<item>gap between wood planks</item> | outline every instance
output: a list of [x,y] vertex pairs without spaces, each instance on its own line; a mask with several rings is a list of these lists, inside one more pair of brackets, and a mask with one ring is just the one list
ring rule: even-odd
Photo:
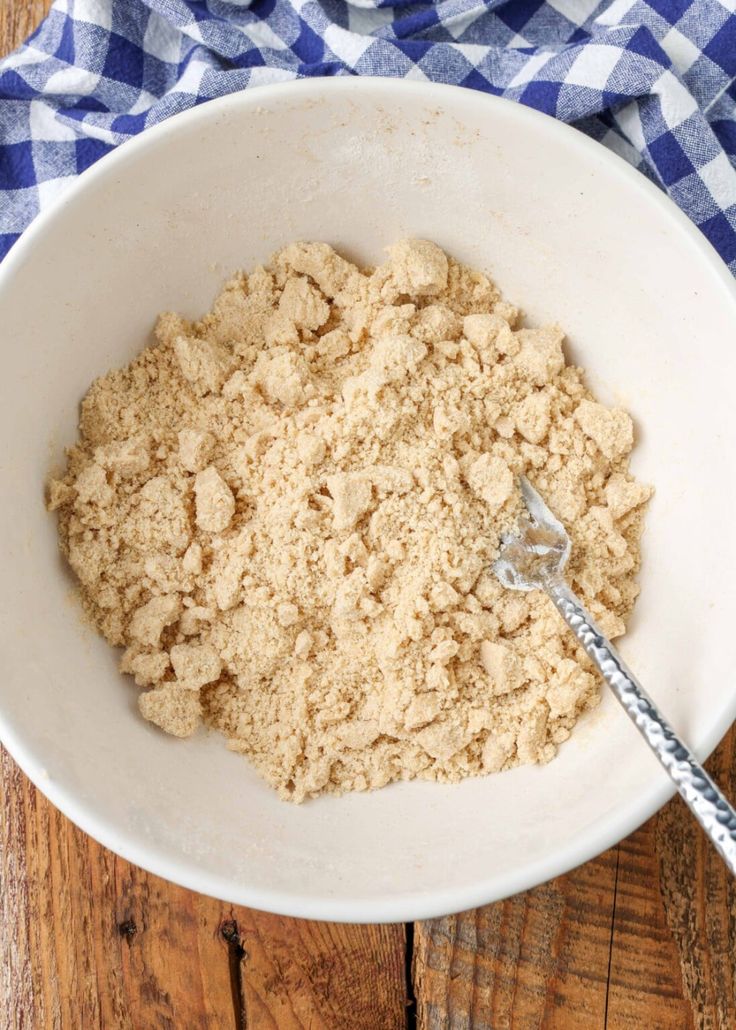
[[406,1003],[406,1030],[416,1030],[417,1024],[417,1002],[414,984],[414,924],[410,922],[404,924],[405,934],[405,981]]
[[616,906],[617,899],[620,863],[620,846],[616,845],[616,865],[611,912],[611,919],[609,949],[604,1015],[604,1026],[603,1030],[607,1030],[608,1023],[611,975],[613,956],[613,951],[615,928]]
[[244,961],[248,956],[243,946],[236,919],[227,919],[220,925],[220,933],[227,945],[229,970],[235,1030],[247,1030],[248,1024],[243,978],[244,974]]
[[[234,1021],[235,1030],[248,1030],[248,1022],[244,986],[244,961],[248,956],[243,946],[237,922],[233,917],[223,920],[219,928],[219,934],[227,946],[227,953]],[[127,942],[129,947],[138,931],[137,925],[133,919],[125,919],[118,926],[119,933]]]
[[[235,1030],[248,1030],[249,1025],[246,1001],[245,978],[247,974],[245,966],[248,956],[243,944],[237,922],[234,918],[224,919],[219,928],[219,934],[227,946],[228,963],[233,1011],[233,1023]],[[404,970],[406,1001],[406,1030],[417,1030],[417,1001],[414,984],[414,922],[404,923],[405,941]],[[130,942],[137,932],[137,926],[133,920],[126,920],[119,925],[120,934]]]

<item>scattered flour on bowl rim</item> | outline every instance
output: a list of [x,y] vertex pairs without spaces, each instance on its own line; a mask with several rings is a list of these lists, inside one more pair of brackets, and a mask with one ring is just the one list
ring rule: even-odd
[[322,243],[290,244],[263,267],[228,281],[209,314],[195,324],[169,313],[159,317],[156,346],[145,349],[128,367],[97,379],[82,403],[79,442],[69,450],[66,474],[49,484],[48,505],[58,511],[61,546],[78,577],[84,607],[110,644],[125,647],[120,666],[144,689],[138,700],[144,717],[176,736],[189,737],[202,721],[224,733],[229,747],[246,755],[282,797],[296,801],[325,792],[368,789],[415,777],[448,781],[550,759],[584,711],[598,703],[599,687],[583,654],[544,595],[506,592],[491,573],[501,531],[513,526],[521,506],[515,477],[525,473],[568,527],[573,544],[569,578],[609,637],[620,636],[636,595],[643,507],[651,492],[627,473],[634,433],[627,413],[597,404],[583,384],[581,370],[565,365],[559,328],[520,328],[520,316],[487,277],[455,262],[429,241],[400,241],[377,269],[360,270]]

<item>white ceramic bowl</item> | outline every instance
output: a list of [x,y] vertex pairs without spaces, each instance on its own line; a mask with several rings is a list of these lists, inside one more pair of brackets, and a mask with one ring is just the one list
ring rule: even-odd
[[377,261],[385,245],[407,234],[434,239],[457,257],[492,273],[509,298],[522,302],[532,323],[556,319],[569,331],[571,356],[587,369],[601,399],[626,404],[640,427],[634,470],[657,487],[645,534],[643,592],[622,651],[700,757],[714,748],[736,712],[736,682],[729,659],[736,612],[733,462],[736,440],[731,384],[736,380],[736,291],[727,270],[702,237],[655,187],[602,147],[546,116],[465,89],[384,80],[336,79],[267,87],[212,102],[154,128],[95,165],[23,238],[0,269],[2,504],[0,737],[36,785],[78,825],[126,859],[198,891],[275,912],[340,920],[405,920],[464,909],[522,890],[581,863],[627,834],[667,799],[673,788],[612,698],[584,720],[553,763],[450,786],[416,783],[294,807],[282,802],[219,737],[204,732],[186,744],[167,737],[138,718],[135,687],[116,672],[116,655],[82,623],[57,546],[55,521],[43,508],[43,481],[75,434],[77,403],[94,377],[128,361],[140,348],[161,308],[201,314],[231,270],[251,266],[294,238],[327,240],[362,262]]

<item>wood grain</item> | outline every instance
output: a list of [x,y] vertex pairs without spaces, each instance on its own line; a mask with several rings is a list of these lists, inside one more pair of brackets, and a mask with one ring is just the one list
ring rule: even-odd
[[[660,863],[660,884],[667,924],[679,957],[684,989],[696,1015],[696,1026],[705,1030],[736,1027],[736,883],[697,827],[684,804],[678,799],[663,809],[656,821],[656,849]],[[709,771],[731,799],[736,798],[736,731],[733,727],[708,764]]]
[[2,894],[0,900],[0,933],[3,979],[0,995],[0,1027],[111,1027],[135,1030],[139,1027],[214,1027],[235,1025],[227,942],[218,931],[224,920],[234,916],[229,908],[153,878],[108,853],[61,816],[27,781],[3,751],[2,758]]
[[0,56],[13,50],[33,32],[47,12],[51,5],[52,0],[0,0]]
[[616,852],[609,852],[572,873],[509,900],[474,911],[417,924],[415,935],[414,970],[419,1026],[426,1030],[472,1027],[476,1030],[505,1030],[509,1028],[553,1027],[562,1030],[588,1030],[604,1026],[616,867]]
[[404,926],[347,927],[335,924],[292,920],[263,913],[251,913],[251,919],[243,929],[242,941],[251,963],[246,969],[244,988],[248,1026],[272,1030],[300,1030],[344,1027],[353,1030],[401,1030],[406,1026],[405,943]]
[[0,750],[0,883],[0,1026],[4,1030],[110,1028],[125,1030],[212,1028],[310,1030],[341,1028],[398,1030],[406,1025],[404,926],[357,926],[314,923],[278,917],[226,904],[174,886],[119,859],[76,828],[35,790],[4,751]]
[[618,846],[618,869],[610,964],[608,1003],[608,1023],[614,1027],[645,1026],[656,1012],[656,1027],[668,1030],[690,1030],[697,1024],[692,1004],[684,991],[678,951],[668,929],[659,873],[660,856],[656,844],[656,817]]
[[[736,886],[682,802],[678,798],[616,848],[571,873],[523,895],[472,912],[417,924],[415,932],[414,977],[419,1027],[423,1030],[598,1030],[732,1030],[736,1025]],[[736,732],[732,729],[707,766],[714,777],[732,798],[736,795]]]

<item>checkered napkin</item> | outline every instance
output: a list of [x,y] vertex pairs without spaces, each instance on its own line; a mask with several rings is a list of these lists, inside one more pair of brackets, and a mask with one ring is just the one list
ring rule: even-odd
[[429,80],[462,85],[525,103],[574,125],[620,154],[660,185],[704,232],[736,275],[736,0],[437,0],[420,3],[392,0],[56,0],[46,20],[25,45],[0,63],[0,258],[33,218],[82,171],[110,149],[158,121],[210,98],[267,83],[311,76],[354,74]]

